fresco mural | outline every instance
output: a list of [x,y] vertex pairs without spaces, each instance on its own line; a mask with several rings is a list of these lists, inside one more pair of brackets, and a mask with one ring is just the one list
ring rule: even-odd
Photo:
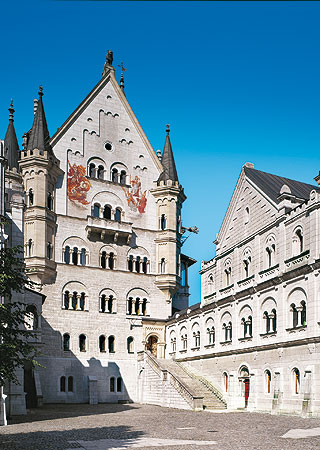
[[122,188],[126,196],[127,202],[129,207],[133,210],[137,211],[141,214],[145,213],[145,209],[147,204],[147,191],[142,192],[141,187],[141,182],[139,177],[135,176],[130,182],[131,187],[127,189],[122,186]]
[[86,201],[87,194],[91,187],[91,183],[86,177],[86,169],[82,165],[78,165],[74,164],[71,166],[70,162],[68,162],[69,166],[68,176],[67,183],[67,195],[69,199],[74,202],[77,202],[83,205],[87,205],[91,202]]

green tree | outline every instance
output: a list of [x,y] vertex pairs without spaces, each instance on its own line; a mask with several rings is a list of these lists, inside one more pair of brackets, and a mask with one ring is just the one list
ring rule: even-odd
[[33,342],[30,342],[30,338],[36,337],[35,333],[28,329],[28,324],[26,320],[30,314],[26,312],[24,303],[14,301],[14,293],[21,292],[27,287],[32,288],[35,284],[27,277],[26,270],[23,258],[23,248],[19,246],[11,248],[0,248],[0,295],[1,299],[0,310],[0,386],[3,386],[6,381],[18,382],[15,371],[19,367],[23,366],[26,361],[30,361],[35,365],[39,365],[35,359],[38,352]]

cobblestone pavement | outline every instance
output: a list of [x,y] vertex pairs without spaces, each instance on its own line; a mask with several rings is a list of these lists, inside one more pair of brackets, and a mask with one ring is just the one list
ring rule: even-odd
[[[186,411],[139,404],[127,405],[110,404],[90,405],[46,405],[40,409],[31,410],[27,416],[16,418],[6,427],[0,428],[0,449],[11,450],[51,450],[74,449],[106,450],[139,448],[143,450],[156,450],[160,448],[168,450],[219,450],[234,449],[246,450],[257,449],[261,450],[288,449],[320,449],[320,419],[305,419],[298,417],[242,412],[219,413]],[[293,437],[282,438],[286,434]],[[303,431],[289,431],[299,429]]]

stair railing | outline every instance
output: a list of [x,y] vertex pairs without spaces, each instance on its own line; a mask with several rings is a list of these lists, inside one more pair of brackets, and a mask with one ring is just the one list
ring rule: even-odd
[[186,401],[190,405],[193,410],[203,410],[203,396],[199,396],[197,393],[192,390],[178,377],[170,372],[170,370],[161,367],[161,365],[157,359],[152,355],[150,351],[146,350],[145,349],[146,361],[148,364],[163,381],[169,381],[173,387]]

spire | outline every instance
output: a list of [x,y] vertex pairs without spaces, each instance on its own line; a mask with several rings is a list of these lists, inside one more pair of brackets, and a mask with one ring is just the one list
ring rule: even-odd
[[39,96],[38,105],[34,117],[32,128],[28,134],[29,134],[27,149],[28,150],[38,149],[42,151],[51,149],[49,142],[50,138],[46,119],[43,104],[42,98],[43,94],[43,89],[41,85],[38,92]]
[[124,73],[127,69],[123,67],[123,63],[122,60],[120,66],[118,63],[118,67],[122,68],[121,69],[120,85],[120,89],[121,89],[124,95],[125,95],[124,88],[124,80],[123,71]]
[[17,139],[15,129],[13,124],[14,120],[14,116],[13,115],[15,111],[13,107],[13,101],[12,98],[9,109],[9,123],[5,137],[4,142],[5,152],[5,156],[8,161],[8,167],[11,171],[15,167],[18,171],[19,169],[18,161],[20,152]]
[[174,182],[178,182],[178,177],[174,159],[172,148],[169,135],[170,131],[170,127],[167,123],[166,130],[166,134],[167,132],[164,148],[162,157],[161,161],[163,166],[163,171],[160,175],[158,179],[158,183],[162,181],[166,182],[166,181],[170,180]]

